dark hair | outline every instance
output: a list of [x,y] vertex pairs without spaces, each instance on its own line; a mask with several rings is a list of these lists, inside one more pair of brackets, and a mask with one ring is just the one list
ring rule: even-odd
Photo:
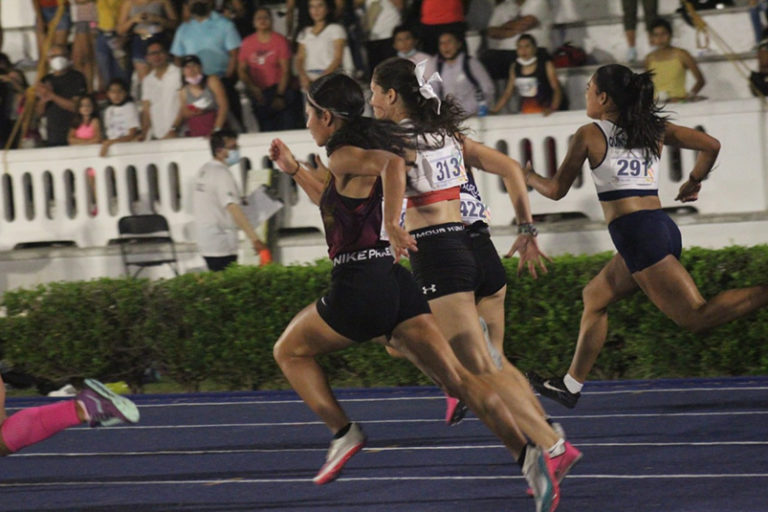
[[184,56],[183,56],[180,63],[182,68],[186,66],[186,65],[190,63],[194,63],[201,67],[202,67],[202,63],[200,59],[197,55],[193,55],[192,54]]
[[83,100],[90,100],[93,107],[93,111],[91,115],[91,119],[99,118],[99,109],[98,104],[94,96],[89,94],[85,94],[77,99],[75,106],[75,110],[71,125],[71,127],[77,129],[84,121],[83,117],[79,111]]
[[165,37],[161,36],[157,36],[151,39],[150,39],[146,46],[147,51],[152,45],[160,45],[164,52],[168,52],[168,45],[165,39]]
[[416,38],[416,34],[414,28],[408,25],[402,24],[395,27],[392,32],[392,38],[395,38],[399,33],[406,32],[411,33],[412,37]]
[[7,54],[3,53],[0,53],[0,66],[4,66],[5,67],[10,71],[13,67],[13,65],[10,59]]
[[518,42],[522,40],[529,40],[533,46],[537,48],[538,47],[537,42],[534,36],[530,34],[526,33],[523,34],[518,37]]
[[113,85],[118,85],[126,92],[128,92],[128,86],[126,82],[126,81],[121,78],[114,78],[109,81],[107,88],[108,89]]
[[[322,0],[326,7],[326,15],[323,21],[327,24],[332,23],[335,19],[335,3],[331,0]],[[316,22],[312,19],[310,14],[309,18],[310,20],[310,26]],[[307,4],[308,6],[311,0],[307,0]]]
[[344,74],[329,74],[321,77],[311,84],[307,97],[308,104],[319,114],[325,109],[335,117],[345,121],[342,127],[334,132],[326,143],[326,149],[328,157],[341,146],[350,145],[365,149],[381,149],[403,156],[406,148],[413,147],[409,141],[413,139],[413,131],[389,121],[379,121],[362,115],[365,107],[365,98],[361,87],[355,80]]
[[619,115],[616,124],[625,134],[627,139],[625,146],[629,148],[639,148],[643,150],[644,157],[648,158],[652,155],[658,159],[661,152],[660,144],[664,136],[667,117],[659,114],[664,111],[654,98],[654,86],[652,80],[652,71],[639,74],[633,72],[627,67],[617,64],[611,64],[600,67],[595,73],[594,80],[598,93],[606,93],[612,100],[618,109]]
[[426,98],[421,94],[419,84],[414,72],[416,65],[408,59],[394,57],[386,60],[375,67],[373,74],[373,81],[385,91],[392,89],[399,95],[407,111],[408,116],[413,122],[417,130],[421,132],[433,133],[444,136],[457,136],[465,132],[467,128],[460,126],[468,116],[455,99],[451,96],[446,97],[440,105],[438,114],[438,100],[434,98]]
[[669,21],[663,18],[657,18],[647,27],[647,31],[650,32],[659,27],[665,28],[669,32],[670,36],[673,35],[672,25]]
[[223,128],[223,129],[213,132],[210,137],[210,147],[212,155],[215,157],[218,150],[226,147],[226,139],[236,139],[238,135],[235,131],[227,128]]
[[253,12],[253,16],[255,17],[256,13],[260,12],[261,11],[265,11],[269,16],[271,20],[273,18],[272,11],[269,7],[260,5],[260,6],[256,7]]

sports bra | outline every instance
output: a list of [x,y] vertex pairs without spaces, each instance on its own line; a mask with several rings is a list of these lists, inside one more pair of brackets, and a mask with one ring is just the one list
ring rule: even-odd
[[602,161],[596,166],[592,168],[592,176],[600,201],[610,201],[635,196],[658,195],[658,180],[659,158],[653,157],[649,160],[644,157],[643,150],[638,148],[629,149],[625,147],[626,138],[622,130],[608,119],[594,122],[604,135],[606,142],[606,152]]

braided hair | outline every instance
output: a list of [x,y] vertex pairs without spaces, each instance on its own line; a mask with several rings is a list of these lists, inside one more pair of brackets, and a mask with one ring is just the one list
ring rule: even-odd
[[594,80],[598,93],[606,93],[613,101],[620,112],[616,124],[626,135],[626,148],[638,148],[642,150],[645,158],[654,157],[659,159],[661,152],[661,143],[663,139],[668,116],[660,115],[664,110],[656,101],[654,97],[654,86],[652,80],[653,72],[635,73],[625,66],[617,64],[611,64],[600,67],[595,73]]

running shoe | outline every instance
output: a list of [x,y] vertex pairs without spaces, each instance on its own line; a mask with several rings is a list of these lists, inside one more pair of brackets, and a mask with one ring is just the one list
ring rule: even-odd
[[100,426],[109,426],[124,423],[130,423],[134,424],[139,421],[140,415],[138,408],[132,401],[111,391],[102,383],[93,379],[85,379],[83,389],[76,395],[76,399],[82,404],[89,419],[88,421],[91,427]]
[[446,394],[446,411],[445,420],[447,425],[454,426],[461,422],[466,415],[468,408],[462,400],[454,398]]
[[544,396],[556,401],[564,406],[573,409],[582,393],[571,393],[566,387],[562,378],[550,378],[546,379],[533,372],[529,372],[527,376],[534,390]]
[[565,440],[565,451],[561,454],[555,457],[549,457],[547,462],[559,485],[569,472],[582,458],[583,454],[569,442]]
[[349,459],[363,448],[366,442],[366,438],[362,430],[356,423],[352,423],[348,432],[340,438],[332,440],[326,457],[326,461],[312,481],[319,486],[330,482],[336,479],[339,475],[343,466],[347,463]]
[[558,506],[560,497],[558,483],[547,460],[548,458],[539,447],[529,445],[526,451],[526,457],[523,466],[523,473],[530,487],[533,491],[533,496],[535,500],[536,512],[553,512]]

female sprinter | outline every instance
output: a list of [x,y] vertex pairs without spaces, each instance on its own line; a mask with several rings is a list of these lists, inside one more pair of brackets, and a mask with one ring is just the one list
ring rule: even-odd
[[137,423],[139,419],[139,410],[132,401],[114,393],[96,380],[88,379],[84,380],[84,387],[73,400],[64,400],[42,406],[26,408],[6,418],[5,408],[5,386],[1,377],[0,380],[0,456],[8,455],[16,452],[23,448],[41,441],[67,428],[88,422],[91,426],[110,425],[118,423]]
[[564,161],[552,179],[546,179],[527,168],[526,182],[544,196],[557,200],[564,197],[587,159],[592,169],[592,175],[613,242],[618,252],[583,290],[584,307],[576,349],[568,373],[562,378],[543,379],[532,373],[531,380],[536,390],[570,408],[575,406],[584,383],[605,341],[607,333],[607,306],[640,289],[664,313],[680,326],[695,332],[706,330],[742,316],[768,303],[768,286],[759,286],[722,292],[708,301],[702,297],[691,277],[678,260],[681,253],[681,235],[676,225],[662,210],[658,195],[658,167],[663,144],[699,151],[698,156],[688,180],[680,187],[677,199],[686,202],[697,200],[701,184],[711,170],[720,149],[719,141],[704,133],[668,122],[654,100],[654,87],[650,73],[636,74],[622,65],[613,64],[599,68],[588,82],[586,93],[587,116],[597,121],[582,126],[576,131]]
[[[321,208],[331,260],[334,264],[330,293],[296,314],[274,347],[275,359],[294,389],[335,435],[324,464],[314,479],[315,484],[324,484],[336,478],[347,460],[363,447],[365,438],[359,426],[352,423],[337,401],[315,357],[384,335],[416,365],[453,395],[461,397],[487,425],[495,426],[495,411],[503,409],[510,393],[500,396],[493,392],[499,387],[492,379],[478,378],[461,366],[429,313],[429,308],[412,276],[393,260],[408,249],[415,249],[414,241],[399,225],[405,182],[405,163],[398,155],[372,148],[386,147],[403,154],[409,139],[403,127],[361,117],[365,102],[362,91],[355,81],[343,75],[327,75],[312,83],[307,98],[307,126],[317,144],[326,147],[329,157],[329,177],[324,181],[300,164],[281,140],[273,140],[269,154],[282,171],[292,176]],[[557,481],[542,449],[532,446],[527,452],[522,469],[535,493],[537,512],[554,510],[559,500]],[[384,226],[391,240],[391,249],[381,232]],[[534,441],[549,441],[543,435]]]
[[[489,349],[482,332],[475,301],[478,285],[483,277],[473,250],[472,234],[463,226],[460,208],[460,187],[467,179],[464,163],[505,177],[519,222],[519,236],[510,252],[520,252],[520,268],[526,264],[535,276],[535,265],[545,257],[537,245],[522,170],[517,162],[465,136],[460,125],[464,117],[462,110],[450,96],[442,104],[429,84],[438,74],[425,83],[423,76],[425,62],[415,65],[406,59],[392,58],[376,66],[371,84],[374,116],[412,127],[419,134],[416,140],[421,147],[406,159],[415,163],[408,170],[406,226],[417,241],[418,250],[409,253],[414,274],[443,334],[448,340],[461,363],[475,375],[481,375],[496,382],[494,389],[501,394],[508,392],[511,398],[504,402],[521,431],[538,445],[547,447],[559,481],[581,457],[581,453],[551,428],[541,406],[523,375],[507,361],[503,354]],[[498,330],[503,329],[503,299],[499,300],[501,288],[481,290],[499,304],[489,316]],[[476,242],[476,247],[482,244],[487,255],[488,245]]]

